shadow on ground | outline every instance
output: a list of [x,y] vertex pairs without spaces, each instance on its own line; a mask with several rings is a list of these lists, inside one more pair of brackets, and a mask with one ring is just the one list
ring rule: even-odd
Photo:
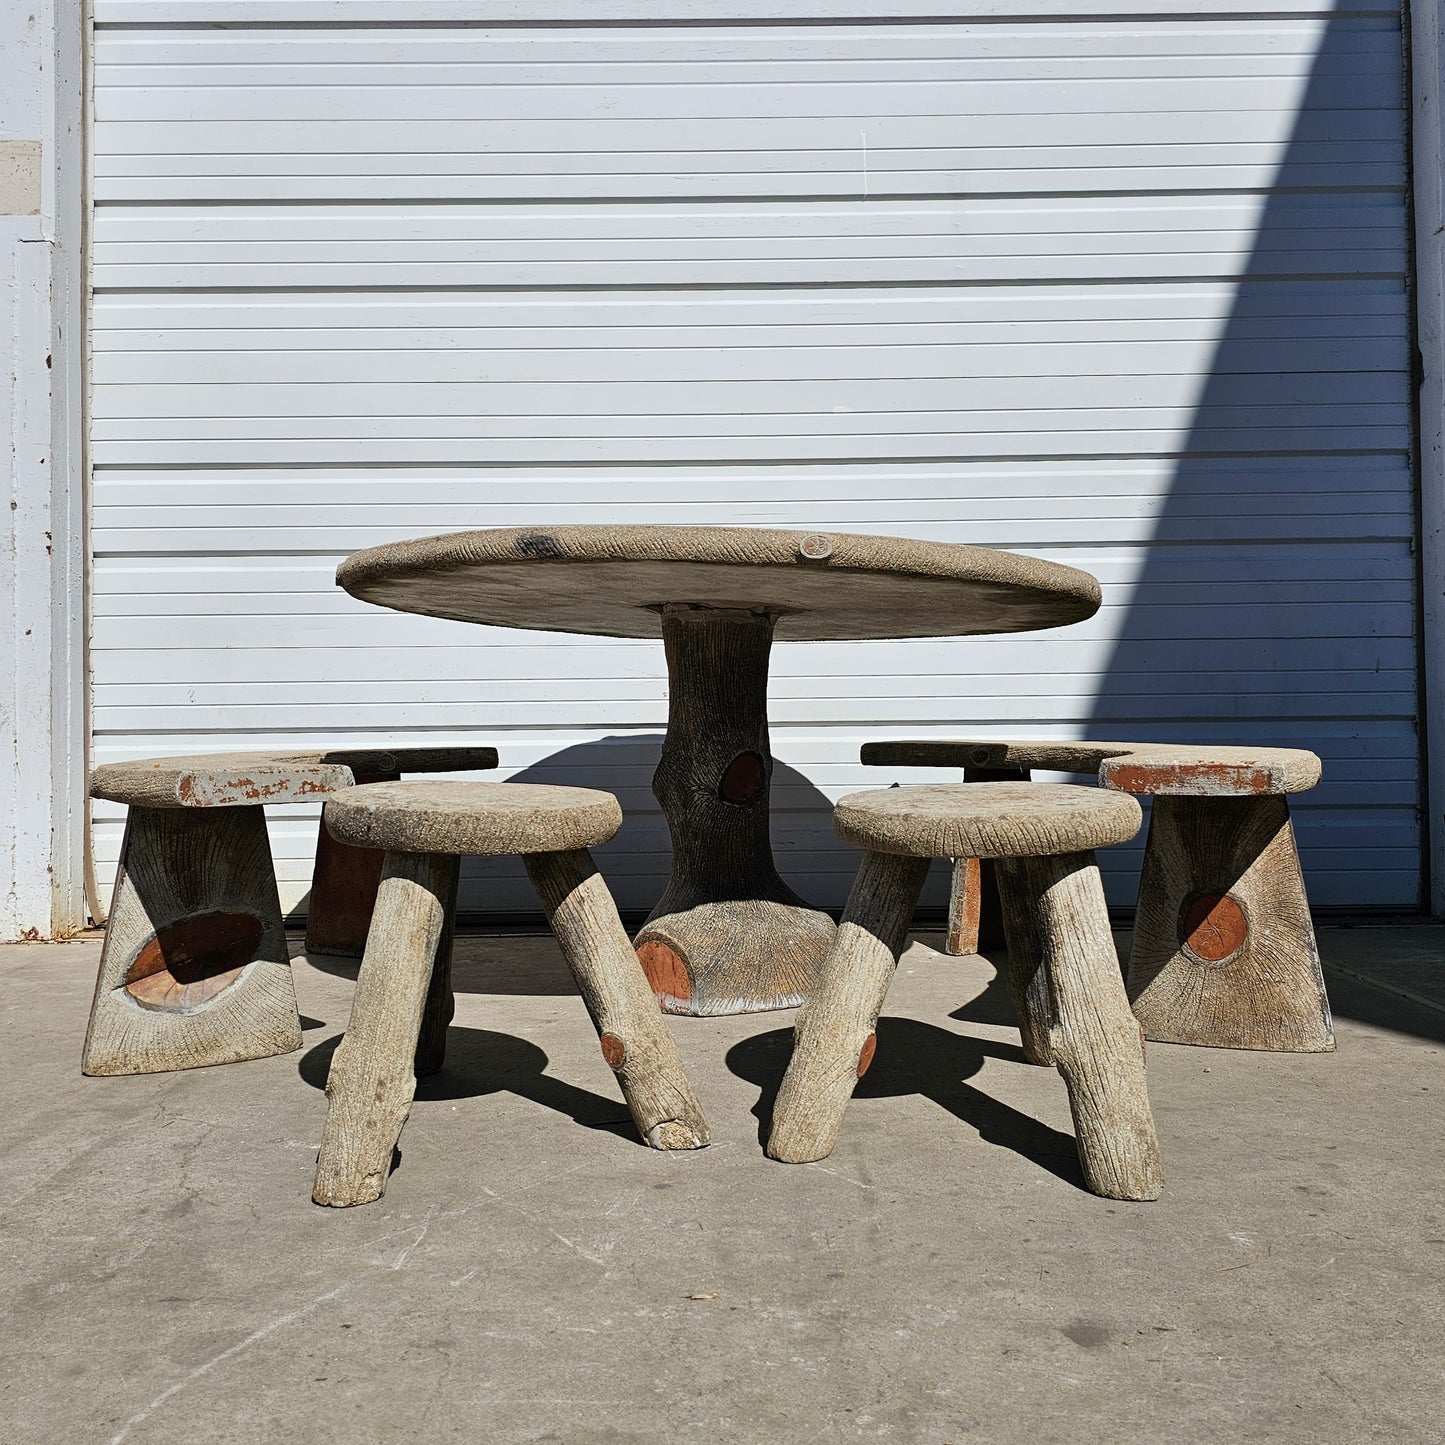
[[[1009,1149],[1082,1191],[1084,1187],[1073,1138],[1018,1111],[965,1082],[979,1072],[989,1057],[1021,1064],[1022,1054],[1018,1046],[970,1037],[912,1019],[884,1017],[877,1024],[878,1047],[873,1064],[854,1092],[854,1101],[923,1095],[974,1129],[985,1142]],[[772,1109],[792,1048],[792,1029],[778,1029],[744,1040],[729,1050],[725,1061],[734,1074],[759,1087],[760,1096],[752,1111],[759,1122],[758,1137],[765,1143],[771,1124]]]
[[[419,1079],[415,1096],[418,1101],[442,1101],[482,1097],[506,1091],[558,1112],[586,1128],[614,1133],[645,1148],[621,1099],[608,1099],[548,1075],[549,1057],[540,1047],[512,1035],[453,1024],[447,1032],[446,1064],[440,1073]],[[313,1089],[324,1090],[333,1055],[343,1036],[338,1034],[310,1048],[298,1061],[298,1073]]]

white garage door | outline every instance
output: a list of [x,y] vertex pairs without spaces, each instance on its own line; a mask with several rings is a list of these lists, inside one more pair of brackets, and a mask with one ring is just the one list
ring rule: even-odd
[[[96,760],[190,750],[313,743],[495,742],[508,774],[605,786],[621,794],[629,823],[601,860],[627,909],[650,906],[666,872],[666,834],[647,788],[666,710],[660,645],[474,628],[369,609],[334,589],[334,565],[351,550],[390,539],[477,526],[590,522],[751,523],[914,535],[1016,548],[1088,568],[1104,582],[1107,605],[1088,625],[1023,638],[778,646],[774,654],[775,838],[782,871],[821,903],[840,903],[854,859],[831,838],[828,799],[888,779],[856,763],[864,739],[971,732],[1306,744],[1325,756],[1326,781],[1297,814],[1313,896],[1321,905],[1412,908],[1419,900],[1412,484],[1401,38],[1396,4],[1239,1],[839,1],[97,0],[94,162],[94,716]],[[284,900],[303,899],[316,820],[295,810],[272,820]],[[467,907],[507,913],[532,906],[519,870],[471,864]],[[114,867],[120,819],[99,810],[95,838],[103,877]],[[1133,854],[1110,857],[1115,901],[1128,901]]]

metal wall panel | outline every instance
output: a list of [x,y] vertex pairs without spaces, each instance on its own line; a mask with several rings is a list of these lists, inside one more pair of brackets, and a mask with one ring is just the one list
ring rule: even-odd
[[[1415,907],[1420,879],[1403,79],[1396,5],[1091,4],[957,3],[520,4],[509,1],[98,0],[94,152],[94,683],[97,758],[303,742],[495,742],[508,775],[613,788],[629,822],[601,859],[625,908],[646,909],[661,888],[667,840],[647,787],[666,712],[660,645],[484,629],[368,609],[334,589],[335,562],[361,545],[471,526],[601,521],[750,523],[906,534],[1011,547],[1090,568],[1107,601],[1091,623],[1031,637],[778,647],[774,657],[775,839],[783,872],[822,903],[840,903],[854,858],[832,838],[826,808],[838,793],[892,779],[856,763],[864,739],[967,731],[1302,744],[1323,754],[1327,779],[1296,813],[1313,899],[1326,906]],[[285,901],[303,899],[316,817],[294,809],[272,821]],[[519,868],[470,863],[467,906],[504,912],[531,907]],[[102,874],[114,868],[120,818],[102,806],[95,827]],[[1112,897],[1128,901],[1138,846],[1106,859]]]

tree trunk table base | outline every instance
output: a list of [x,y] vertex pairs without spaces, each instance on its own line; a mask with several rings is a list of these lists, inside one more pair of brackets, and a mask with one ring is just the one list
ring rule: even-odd
[[797,896],[777,874],[770,841],[770,782],[773,768],[766,705],[769,660],[776,617],[769,612],[669,604],[661,612],[669,680],[669,729],[652,786],[672,833],[673,857],[669,887],[635,939],[638,955],[663,1009],[695,1016],[733,1014],[797,1007],[811,988],[836,931],[832,919]]
[[649,919],[635,939],[639,959],[664,1011],[699,1016],[731,1015],[797,1007],[811,989],[837,929],[828,914],[803,905],[763,899],[745,899],[711,903]]
[[670,828],[674,852],[669,888],[635,941],[663,1007],[695,1015],[755,1011],[795,1006],[813,984],[834,931],[830,920],[793,894],[775,872],[769,837],[770,752],[765,704],[771,642],[887,640],[1029,631],[1092,617],[1101,602],[1098,581],[1085,571],[993,549],[917,539],[746,527],[629,525],[487,528],[388,544],[355,553],[338,567],[337,583],[355,597],[389,608],[478,624],[665,641],[670,689],[668,733],[653,787]]

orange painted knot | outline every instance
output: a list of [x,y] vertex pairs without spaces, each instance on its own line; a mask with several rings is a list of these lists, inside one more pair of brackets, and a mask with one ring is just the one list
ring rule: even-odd
[[155,1009],[182,1009],[202,1005],[225,989],[253,959],[265,931],[261,920],[249,914],[232,912],[212,912],[182,919],[163,927],[144,945],[124,976],[122,987],[140,1004]]
[[655,994],[664,1001],[669,999],[686,1004],[691,998],[691,981],[685,964],[675,951],[661,940],[649,939],[639,945],[636,951],[644,972]]
[[875,1032],[869,1034],[861,1049],[857,1069],[857,1075],[860,1079],[865,1075],[872,1063],[876,1052],[877,1039]]
[[1221,893],[1203,893],[1188,901],[1182,913],[1180,927],[1181,940],[1194,955],[1205,962],[1220,962],[1238,952],[1246,943],[1249,933],[1248,919],[1242,907],[1230,895]]

